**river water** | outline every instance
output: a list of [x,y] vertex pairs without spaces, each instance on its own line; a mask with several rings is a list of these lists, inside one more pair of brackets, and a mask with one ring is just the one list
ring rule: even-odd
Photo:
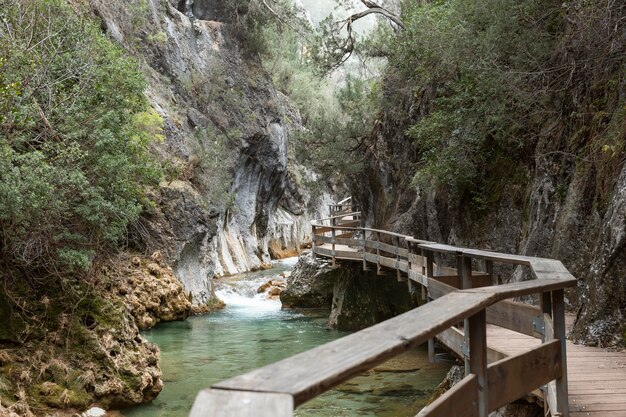
[[[321,311],[306,314],[282,310],[280,302],[257,293],[258,287],[269,280],[289,271],[296,262],[294,258],[276,262],[273,269],[221,279],[218,285],[217,295],[228,305],[224,310],[204,316],[192,317],[183,322],[165,323],[143,333],[146,338],[159,346],[161,353],[161,365],[165,386],[159,397],[150,404],[123,410],[122,415],[128,417],[186,417],[198,391],[219,381],[251,370],[344,336],[349,333],[326,329],[327,312]],[[429,364],[424,348],[418,348],[363,374],[298,408],[295,414],[299,417],[362,417],[366,416],[401,417],[414,416],[430,396],[435,386],[442,381],[449,367],[444,364]]]

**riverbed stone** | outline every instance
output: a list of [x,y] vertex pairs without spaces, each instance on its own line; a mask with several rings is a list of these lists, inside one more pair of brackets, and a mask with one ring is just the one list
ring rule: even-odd
[[360,263],[346,263],[334,266],[326,259],[319,257],[315,258],[308,252],[301,256],[287,281],[287,288],[279,295],[284,307],[299,308],[331,308],[331,313],[328,323],[329,327],[345,330],[358,330],[395,316],[417,306],[408,290],[406,284],[397,282],[395,273],[379,277],[375,272],[362,270]]
[[333,268],[330,263],[322,259],[314,259],[310,252],[306,252],[300,257],[291,274],[287,279],[287,286],[279,296],[284,308],[330,308],[332,304],[334,283],[341,274],[340,268]]
[[397,281],[395,273],[381,276],[377,275],[375,271],[363,271],[360,264],[352,263],[341,268],[341,273],[334,283],[331,315],[328,322],[329,326],[340,330],[355,331],[368,327],[417,307],[417,304],[409,292],[406,283]]

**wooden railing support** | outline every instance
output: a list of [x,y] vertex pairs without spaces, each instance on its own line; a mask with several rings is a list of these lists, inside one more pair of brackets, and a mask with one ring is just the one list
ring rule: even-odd
[[[336,233],[336,229],[333,227],[331,231],[331,235],[333,239],[332,242],[332,266],[336,266],[336,259],[335,254],[336,246],[335,241]],[[336,226],[336,219],[334,216],[331,220],[331,224],[332,226]]]
[[559,413],[564,417],[569,417],[568,389],[567,374],[566,347],[566,335],[565,314],[564,293],[563,289],[552,291],[553,325],[554,323],[554,338],[560,341],[561,346],[562,370],[562,374],[561,378],[556,379],[556,408],[555,413]]
[[498,279],[496,275],[495,277],[494,270],[494,265],[492,260],[485,260],[485,270],[486,272],[489,276],[493,285],[498,285]]
[[376,249],[377,261],[376,259],[377,265],[377,275],[381,275],[382,274],[381,270],[380,257],[380,244],[381,240],[380,237],[380,232],[376,232],[376,239],[377,245]]
[[488,404],[487,377],[487,346],[486,323],[486,316],[485,309],[481,311],[468,319],[469,328],[464,329],[465,335],[469,334],[469,367],[470,373],[476,375],[478,386],[478,417],[487,417],[489,413]]
[[[457,253],[457,270],[461,283],[461,289],[472,289],[472,281],[471,258],[467,257],[462,254]],[[469,349],[469,334],[468,330],[469,323],[469,319],[464,319],[464,341],[466,349],[466,353],[464,358],[465,370],[465,374],[469,375],[471,366],[470,363],[470,359],[467,354],[468,350],[471,356],[471,349]]]
[[366,250],[366,231],[362,230],[361,250],[362,252],[362,263],[363,271],[367,271],[367,267]]
[[[434,253],[430,251],[426,251],[426,276],[430,278],[434,277]],[[435,339],[431,337],[428,341],[428,351],[429,360],[432,364],[436,361],[435,350]],[[428,292],[425,288],[426,293],[426,297],[427,302],[429,301]]]

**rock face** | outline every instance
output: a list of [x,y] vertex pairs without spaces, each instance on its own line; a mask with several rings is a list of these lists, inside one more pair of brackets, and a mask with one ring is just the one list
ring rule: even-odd
[[406,282],[397,282],[395,274],[391,274],[387,276],[378,276],[375,272],[369,271],[363,272],[359,264],[354,264],[344,270],[343,274],[334,282],[332,308],[329,320],[329,326],[342,330],[358,330],[368,327],[417,307],[417,305],[409,293]]
[[125,304],[129,309],[139,329],[145,329],[153,327],[158,323],[186,319],[192,311],[191,303],[180,282],[174,275],[171,268],[166,264],[160,252],[156,252],[149,258],[138,256],[133,256],[129,259],[128,255],[123,255],[116,259],[114,265],[104,270],[113,286],[112,290],[121,296]]
[[315,173],[305,172],[289,154],[289,133],[301,128],[299,114],[293,109],[284,95],[274,89],[270,76],[265,72],[254,52],[240,42],[232,18],[234,9],[229,2],[214,0],[149,0],[145,9],[131,10],[126,2],[93,0],[90,4],[105,30],[141,61],[149,83],[147,94],[154,108],[165,119],[164,142],[153,149],[173,172],[154,194],[157,206],[143,218],[141,229],[135,232],[138,249],[149,254],[159,250],[192,297],[193,305],[213,305],[216,301],[212,281],[213,276],[234,274],[258,268],[272,258],[297,255],[310,239],[310,219],[326,214],[326,205],[331,202],[327,196],[315,197],[302,185],[301,177],[315,179]]
[[417,306],[408,291],[406,283],[398,283],[394,276],[379,276],[370,271],[362,272],[360,264],[346,264],[339,267],[332,267],[329,262],[320,259],[314,260],[309,252],[300,257],[288,281],[287,288],[282,292],[280,297],[284,307],[307,308],[331,307],[331,312],[328,325],[341,330],[359,330],[390,318]]
[[341,269],[331,267],[331,264],[319,258],[315,260],[310,252],[305,252],[299,259],[287,281],[287,288],[281,293],[280,298],[284,308],[330,308],[332,304],[334,285],[342,273]]
[[[599,156],[597,162],[578,160],[571,162],[564,154],[563,145],[568,139],[557,141],[552,137],[544,137],[536,143],[534,160],[527,166],[520,163],[517,183],[500,184],[506,191],[485,211],[472,209],[467,198],[447,188],[425,191],[411,184],[418,151],[406,152],[407,140],[403,134],[407,126],[399,126],[391,113],[382,133],[370,140],[382,142],[376,146],[387,148],[388,154],[384,159],[368,158],[369,167],[353,184],[353,193],[371,227],[391,230],[421,239],[461,246],[525,255],[560,259],[578,280],[578,288],[565,293],[570,309],[578,313],[571,336],[574,340],[592,345],[622,345],[626,342],[624,320],[626,313],[626,224],[626,164],[618,157]],[[516,269],[496,264],[496,273],[502,282],[517,281],[529,278],[521,268]]]
[[[31,294],[29,299],[20,294],[20,299],[32,306],[26,327],[14,336],[20,343],[0,344],[0,402],[6,409],[7,413],[13,412],[21,416],[31,416],[31,410],[66,409],[84,410],[94,403],[107,408],[116,408],[148,402],[156,398],[163,386],[159,364],[159,349],[142,337],[130,309],[119,295],[110,289],[116,284],[104,275],[98,277],[101,286],[95,288],[83,285],[67,288],[65,293],[57,289],[51,292],[56,298],[40,294],[41,300],[33,302],[37,295]],[[69,311],[64,308],[67,297],[74,297],[73,309]]]

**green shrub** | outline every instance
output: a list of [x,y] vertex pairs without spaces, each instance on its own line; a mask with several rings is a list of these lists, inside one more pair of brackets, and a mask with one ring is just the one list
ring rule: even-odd
[[139,217],[144,186],[159,181],[162,172],[148,154],[149,141],[160,138],[162,120],[148,105],[144,95],[145,81],[135,62],[125,56],[122,50],[106,39],[95,25],[80,18],[62,0],[0,0],[0,20],[4,21],[0,41],[0,235],[2,260],[22,269],[56,274],[81,272],[88,268],[92,259],[101,249],[117,244],[125,235],[127,226]]

